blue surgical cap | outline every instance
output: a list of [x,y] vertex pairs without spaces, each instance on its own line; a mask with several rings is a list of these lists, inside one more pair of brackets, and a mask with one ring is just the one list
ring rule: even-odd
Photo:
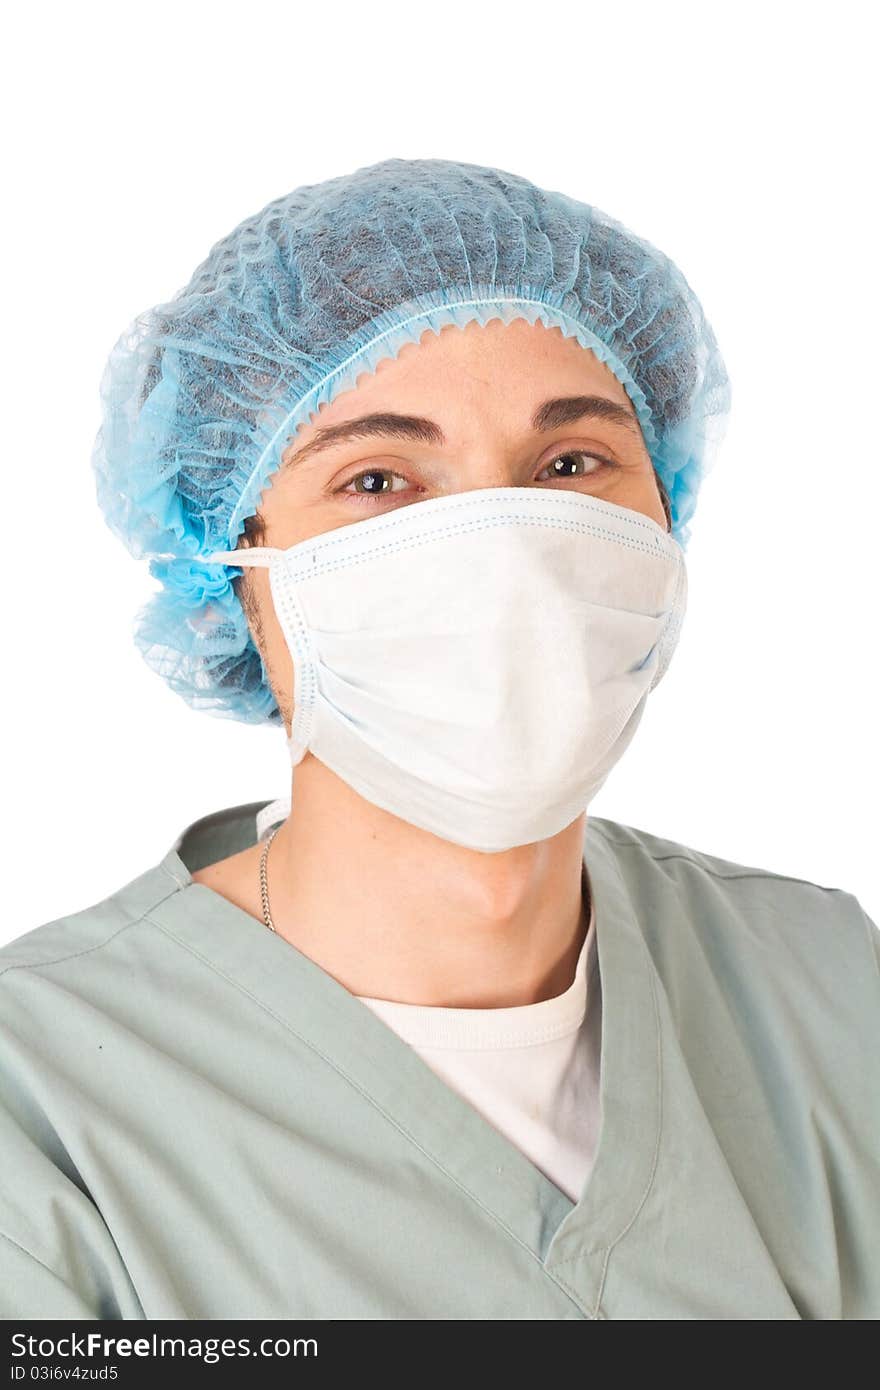
[[654,466],[670,498],[672,534],[684,548],[699,486],[721,442],[729,408],[729,379],[712,331],[688,282],[667,256],[594,207],[496,168],[439,159],[390,159],[287,193],[220,239],[175,297],[138,315],[110,353],[101,383],[102,420],[93,451],[98,500],[109,526],[136,558],[146,558],[161,586],[137,616],[134,638],[146,661],[194,708],[251,723],[281,724],[282,718],[233,582],[243,570],[203,558],[215,550],[234,550],[298,426],[341,391],[428,330],[496,319],[540,322],[575,338],[608,366],[629,394]]

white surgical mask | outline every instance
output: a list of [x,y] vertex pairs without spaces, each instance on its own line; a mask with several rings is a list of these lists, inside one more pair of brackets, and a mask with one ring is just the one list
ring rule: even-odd
[[539,487],[494,487],[432,498],[353,522],[282,549],[263,547],[211,554],[207,560],[269,567],[271,595],[295,670],[294,713],[289,746],[294,767],[308,750],[368,801],[446,840],[480,851],[497,852],[553,836],[584,812],[635,734],[648,696],[669,665],[685,611],[687,584],[683,549],[657,522],[636,511],[584,494]]

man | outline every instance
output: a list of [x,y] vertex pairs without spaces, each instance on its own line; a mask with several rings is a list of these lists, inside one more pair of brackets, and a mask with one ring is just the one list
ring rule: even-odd
[[18,939],[0,951],[3,1315],[36,1317],[603,1318],[862,1318],[880,1313],[880,1087],[877,932],[852,894],[739,865],[587,813],[590,801],[634,736],[648,696],[670,662],[684,613],[686,528],[727,400],[727,378],[711,332],[686,282],[666,258],[595,210],[503,172],[443,161],[390,161],[279,199],[216,245],[185,291],[120,339],[105,378],[106,417],[95,460],[107,520],[163,583],[137,634],[148,660],[195,708],[284,728],[293,767],[290,803],[226,808],[182,830],[163,860],[106,900]]

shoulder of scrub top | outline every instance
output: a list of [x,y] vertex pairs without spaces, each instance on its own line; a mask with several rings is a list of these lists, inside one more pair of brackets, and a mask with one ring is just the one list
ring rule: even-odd
[[855,978],[864,989],[870,1023],[877,1041],[880,1000],[880,931],[857,896],[845,890],[791,874],[720,857],[633,826],[594,816],[590,823],[611,848],[631,902],[647,938],[660,931],[706,942],[708,938],[735,935],[743,952],[753,947],[760,953],[772,940],[781,960],[789,950],[795,959],[812,954],[827,984],[830,948],[843,989]]
[[185,889],[185,883],[171,877],[163,863],[155,865],[102,899],[70,913],[43,923],[0,946],[0,985],[7,972],[20,968],[33,969],[62,963],[65,959],[108,947],[119,931],[137,924],[147,924],[148,914],[166,898]]
[[770,995],[802,1016],[807,1008],[830,1009],[876,1045],[880,1043],[880,931],[853,893],[805,878],[731,860],[614,820],[592,817],[591,825],[612,850],[634,912],[661,973],[667,980],[684,973],[695,954],[711,960],[722,983],[734,972],[737,958],[741,973],[761,971]]

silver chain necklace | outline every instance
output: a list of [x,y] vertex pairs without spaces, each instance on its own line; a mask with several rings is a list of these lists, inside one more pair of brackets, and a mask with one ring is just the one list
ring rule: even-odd
[[260,877],[261,895],[265,925],[271,930],[277,934],[272,918],[270,910],[267,877],[267,859],[270,846],[281,825],[279,824],[271,833],[267,839],[261,854],[260,865]]

